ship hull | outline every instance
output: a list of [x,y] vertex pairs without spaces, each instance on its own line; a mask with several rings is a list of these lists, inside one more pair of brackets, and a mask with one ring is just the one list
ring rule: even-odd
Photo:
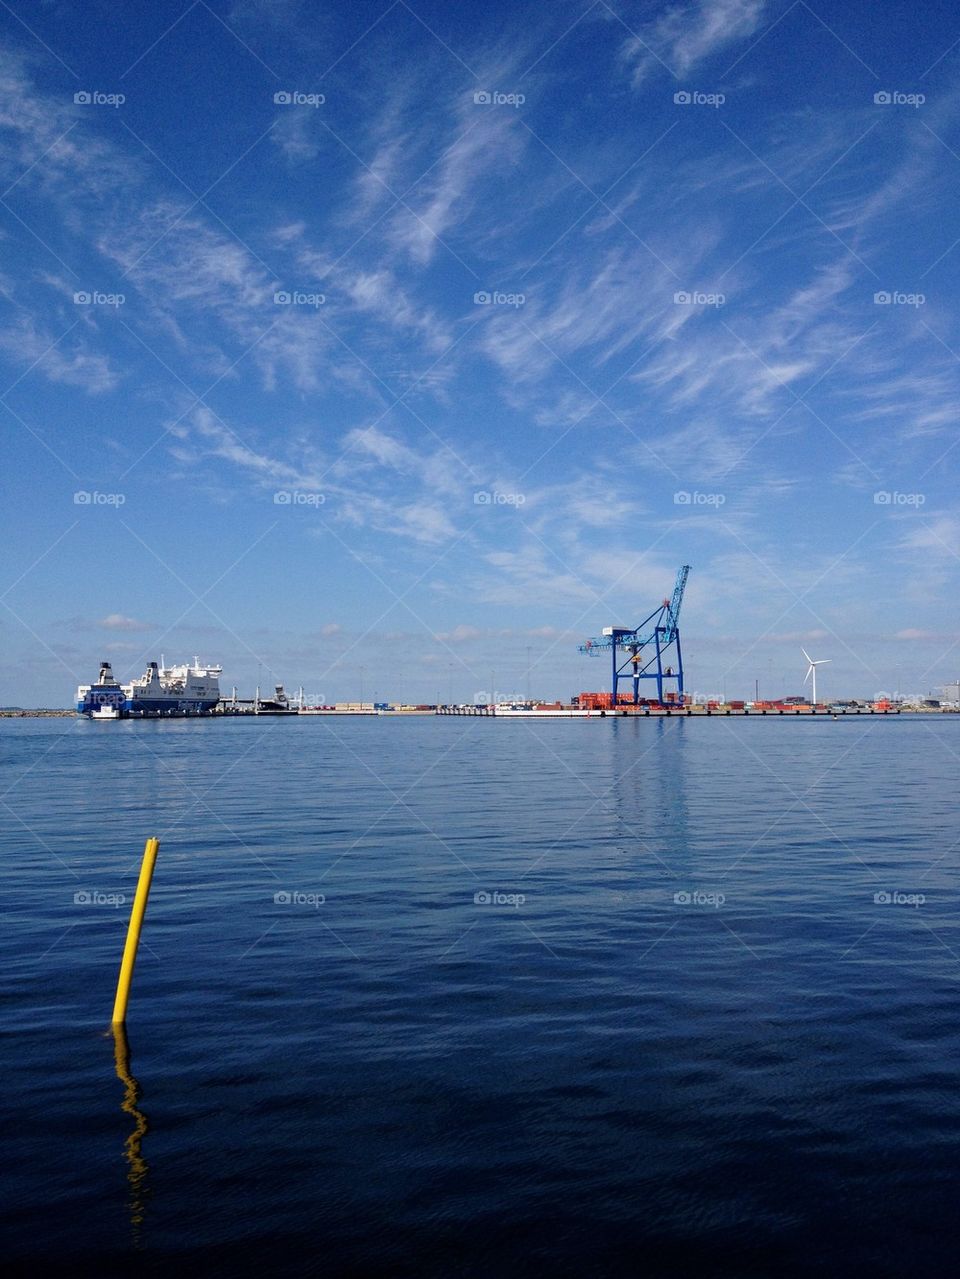
[[76,704],[76,711],[78,715],[91,716],[103,707],[112,708],[122,715],[126,706],[126,696],[122,688],[118,685],[96,685],[82,688],[79,692]]
[[125,712],[129,715],[178,715],[203,714],[212,712],[218,703],[218,698],[207,699],[173,698],[136,698],[126,700],[124,704]]

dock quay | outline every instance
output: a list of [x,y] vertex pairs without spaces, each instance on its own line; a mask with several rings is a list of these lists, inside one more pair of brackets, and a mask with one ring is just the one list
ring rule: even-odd
[[471,705],[438,706],[434,712],[438,715],[461,716],[479,716],[492,717],[496,715],[496,706],[478,704]]
[[897,716],[903,714],[920,713],[893,707],[880,709],[868,707],[830,709],[826,706],[764,709],[718,706],[619,706],[615,708],[592,708],[586,709],[570,706],[505,707],[490,705],[474,706],[438,706],[435,713],[439,716],[458,715],[504,718],[617,718],[622,717],[667,718],[776,717],[789,716],[829,718],[834,719],[844,716]]

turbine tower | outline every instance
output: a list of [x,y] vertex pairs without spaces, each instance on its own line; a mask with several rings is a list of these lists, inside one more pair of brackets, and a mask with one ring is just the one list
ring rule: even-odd
[[833,659],[821,659],[814,661],[807,653],[805,649],[801,648],[801,651],[808,664],[808,668],[804,680],[804,684],[812,677],[812,683],[813,705],[817,706],[816,677],[816,668],[820,665],[829,663]]

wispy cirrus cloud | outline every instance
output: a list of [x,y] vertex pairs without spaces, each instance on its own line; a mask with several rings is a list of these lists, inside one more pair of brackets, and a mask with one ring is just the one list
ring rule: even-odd
[[34,316],[21,311],[9,316],[6,323],[0,324],[0,349],[19,362],[25,370],[32,365],[42,367],[43,376],[53,382],[81,389],[95,395],[114,390],[120,383],[123,374],[116,361],[108,354],[90,348],[98,339],[81,326],[68,332],[65,324],[58,334]]
[[722,50],[753,35],[763,22],[767,0],[694,0],[693,3],[668,5],[658,16],[645,23],[623,45],[621,56],[630,69],[634,86],[639,88],[651,73],[665,65],[677,76],[684,76],[700,63]]

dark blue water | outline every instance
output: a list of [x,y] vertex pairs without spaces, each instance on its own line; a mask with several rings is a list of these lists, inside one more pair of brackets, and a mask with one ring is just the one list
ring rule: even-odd
[[[0,722],[2,899],[4,1253],[27,1269],[146,1273],[186,1261],[211,1273],[451,1275],[605,1275],[938,1274],[952,1272],[956,1169],[960,1160],[960,928],[957,917],[959,721],[901,719],[648,721],[328,720],[92,724],[65,720]],[[107,1034],[122,943],[145,836],[162,839],[124,1044]]]

